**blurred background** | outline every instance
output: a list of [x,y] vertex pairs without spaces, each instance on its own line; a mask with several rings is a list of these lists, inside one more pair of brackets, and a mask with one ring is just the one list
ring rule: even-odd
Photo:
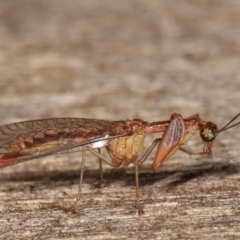
[[107,119],[121,119],[142,118],[148,121],[168,119],[172,112],[178,112],[187,117],[198,112],[204,119],[214,121],[222,125],[239,111],[240,70],[239,66],[240,54],[240,10],[239,1],[234,0],[226,1],[194,1],[184,0],[179,2],[171,1],[127,1],[123,0],[83,1],[58,1],[32,0],[17,1],[0,1],[0,124],[23,120],[54,117],[80,117]]
[[[214,0],[210,1],[192,0],[168,1],[128,0],[78,0],[67,1],[51,0],[12,0],[0,1],[0,125],[25,120],[58,117],[72,117],[117,120],[139,118],[149,121],[167,120],[174,111],[180,113],[186,118],[198,112],[203,120],[215,122],[221,127],[240,111],[240,0]],[[53,155],[47,159],[33,161],[1,170],[2,199],[10,212],[14,209],[19,215],[4,215],[7,219],[5,224],[9,223],[9,219],[18,218],[21,224],[25,222],[21,211],[30,208],[31,219],[38,216],[36,221],[45,220],[48,212],[40,209],[36,216],[31,210],[33,202],[26,203],[26,199],[41,199],[44,207],[50,197],[62,196],[60,190],[56,191],[56,184],[64,189],[64,185],[72,186],[72,182],[76,183],[73,196],[76,192],[79,173],[79,153],[57,157],[63,161],[55,161]],[[188,172],[196,163],[203,173],[205,166],[210,166],[209,178],[217,176],[217,183],[206,180],[205,184],[222,184],[220,175],[214,169],[219,165],[220,173],[227,177],[227,172],[221,169],[222,164],[239,163],[239,151],[240,129],[236,129],[222,133],[221,137],[217,138],[212,159],[201,158],[201,163],[207,163],[200,166],[199,157],[191,157],[178,152],[164,166],[165,171]],[[162,192],[158,194],[146,184],[145,189],[145,198],[153,210],[146,213],[158,215],[149,229],[155,226],[160,232],[160,222],[168,221],[169,209],[164,213],[160,207]],[[172,229],[181,229],[189,225],[189,232],[197,226],[217,226],[212,218],[205,224],[208,212],[203,217],[196,213],[186,215],[183,222],[173,218]],[[160,192],[167,182],[159,181],[161,174],[152,175],[149,166],[153,159],[153,155],[143,168],[146,183],[154,175]],[[103,219],[109,208],[104,205],[100,211],[99,206],[91,210],[94,221],[97,213],[100,220],[99,229],[104,229]],[[179,191],[179,197],[185,190],[197,195],[201,191],[199,181],[190,189],[186,183]],[[84,185],[91,193],[92,179],[89,172]],[[64,220],[61,227],[66,227],[71,232],[72,226],[65,215],[61,215]],[[87,159],[87,170],[99,168],[93,156],[94,165]],[[126,188],[116,187],[103,189],[102,191],[117,191],[127,192]],[[38,189],[42,197],[36,198],[31,191],[32,185]],[[199,215],[196,226],[184,223],[194,218]],[[9,200],[12,196],[24,200],[17,205]],[[89,222],[89,228],[79,223],[83,232],[87,229],[91,230],[95,223]],[[134,170],[131,171],[133,184],[129,188],[131,197],[134,190]],[[230,222],[240,226],[235,220],[239,214],[235,211]],[[53,173],[47,174],[47,170],[62,172],[52,180]],[[76,169],[74,178],[67,182],[71,174],[67,171]],[[226,179],[226,185],[231,184],[236,187],[234,180]],[[28,184],[32,184],[27,191],[20,189]],[[228,225],[222,222],[216,232]],[[115,184],[114,174],[107,177]],[[136,229],[144,230],[139,224]],[[154,199],[157,205],[150,205]],[[27,231],[22,228],[23,237]],[[86,195],[82,202],[89,200]],[[235,164],[230,170],[237,169]],[[62,176],[64,182],[58,182]],[[131,207],[131,203],[122,206]],[[105,194],[96,196],[104,198]],[[184,216],[181,211],[178,217]],[[119,232],[123,229],[120,223]],[[219,198],[226,195],[220,193]],[[121,176],[118,181],[124,181]],[[216,216],[221,213],[216,210]],[[127,223],[126,228],[132,226]],[[147,220],[144,224],[152,222]],[[194,146],[189,147],[194,150]]]

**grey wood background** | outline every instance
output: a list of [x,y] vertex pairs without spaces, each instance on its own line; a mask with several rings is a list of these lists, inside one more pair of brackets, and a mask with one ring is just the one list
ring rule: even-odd
[[[15,1],[0,1],[0,123],[3,124],[25,120],[55,117],[80,117],[107,119],[124,119],[141,118],[147,121],[167,120],[173,112],[178,112],[187,117],[198,112],[203,119],[215,122],[221,127],[240,111],[240,5],[238,0],[191,1],[187,0],[174,1],[118,0],[85,1],[29,0]],[[138,216],[134,207],[135,192],[134,171],[133,167],[114,169],[105,165],[105,182],[102,189],[95,188],[95,184],[98,180],[98,164],[94,156],[87,154],[87,164],[84,179],[82,200],[73,214],[67,214],[60,210],[57,206],[69,206],[77,193],[81,153],[52,156],[35,160],[0,170],[0,231],[1,239],[211,239],[235,239],[240,236],[240,202],[239,198],[240,186],[240,161],[239,157],[240,127],[219,134],[214,146],[212,158],[192,157],[178,151],[156,173],[152,173],[150,167],[155,155],[150,156],[140,170],[141,198],[146,213],[142,216]],[[191,151],[203,148],[197,135],[187,146]],[[146,141],[146,148],[156,136],[149,136]]]

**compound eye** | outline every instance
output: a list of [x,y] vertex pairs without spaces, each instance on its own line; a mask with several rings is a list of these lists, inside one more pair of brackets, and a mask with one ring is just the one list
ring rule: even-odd
[[202,129],[201,128],[200,135],[203,141],[210,142],[211,142],[215,139],[216,135],[215,131],[211,128],[210,127],[206,127]]

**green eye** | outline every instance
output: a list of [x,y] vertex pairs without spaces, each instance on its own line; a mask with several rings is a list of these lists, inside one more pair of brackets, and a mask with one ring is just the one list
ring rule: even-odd
[[216,136],[216,134],[214,130],[211,128],[207,127],[202,129],[201,128],[200,135],[203,141],[210,142],[214,140]]

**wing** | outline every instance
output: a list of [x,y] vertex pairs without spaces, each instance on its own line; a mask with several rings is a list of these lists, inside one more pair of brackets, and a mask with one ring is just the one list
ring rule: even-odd
[[122,121],[113,121],[79,118],[57,118],[53,119],[48,119],[27,121],[0,126],[0,168],[2,168],[22,162],[53,154],[70,152],[70,149],[77,148],[78,150],[82,150],[87,147],[92,148],[97,148],[109,145],[110,139],[126,136],[131,134],[131,128]]

